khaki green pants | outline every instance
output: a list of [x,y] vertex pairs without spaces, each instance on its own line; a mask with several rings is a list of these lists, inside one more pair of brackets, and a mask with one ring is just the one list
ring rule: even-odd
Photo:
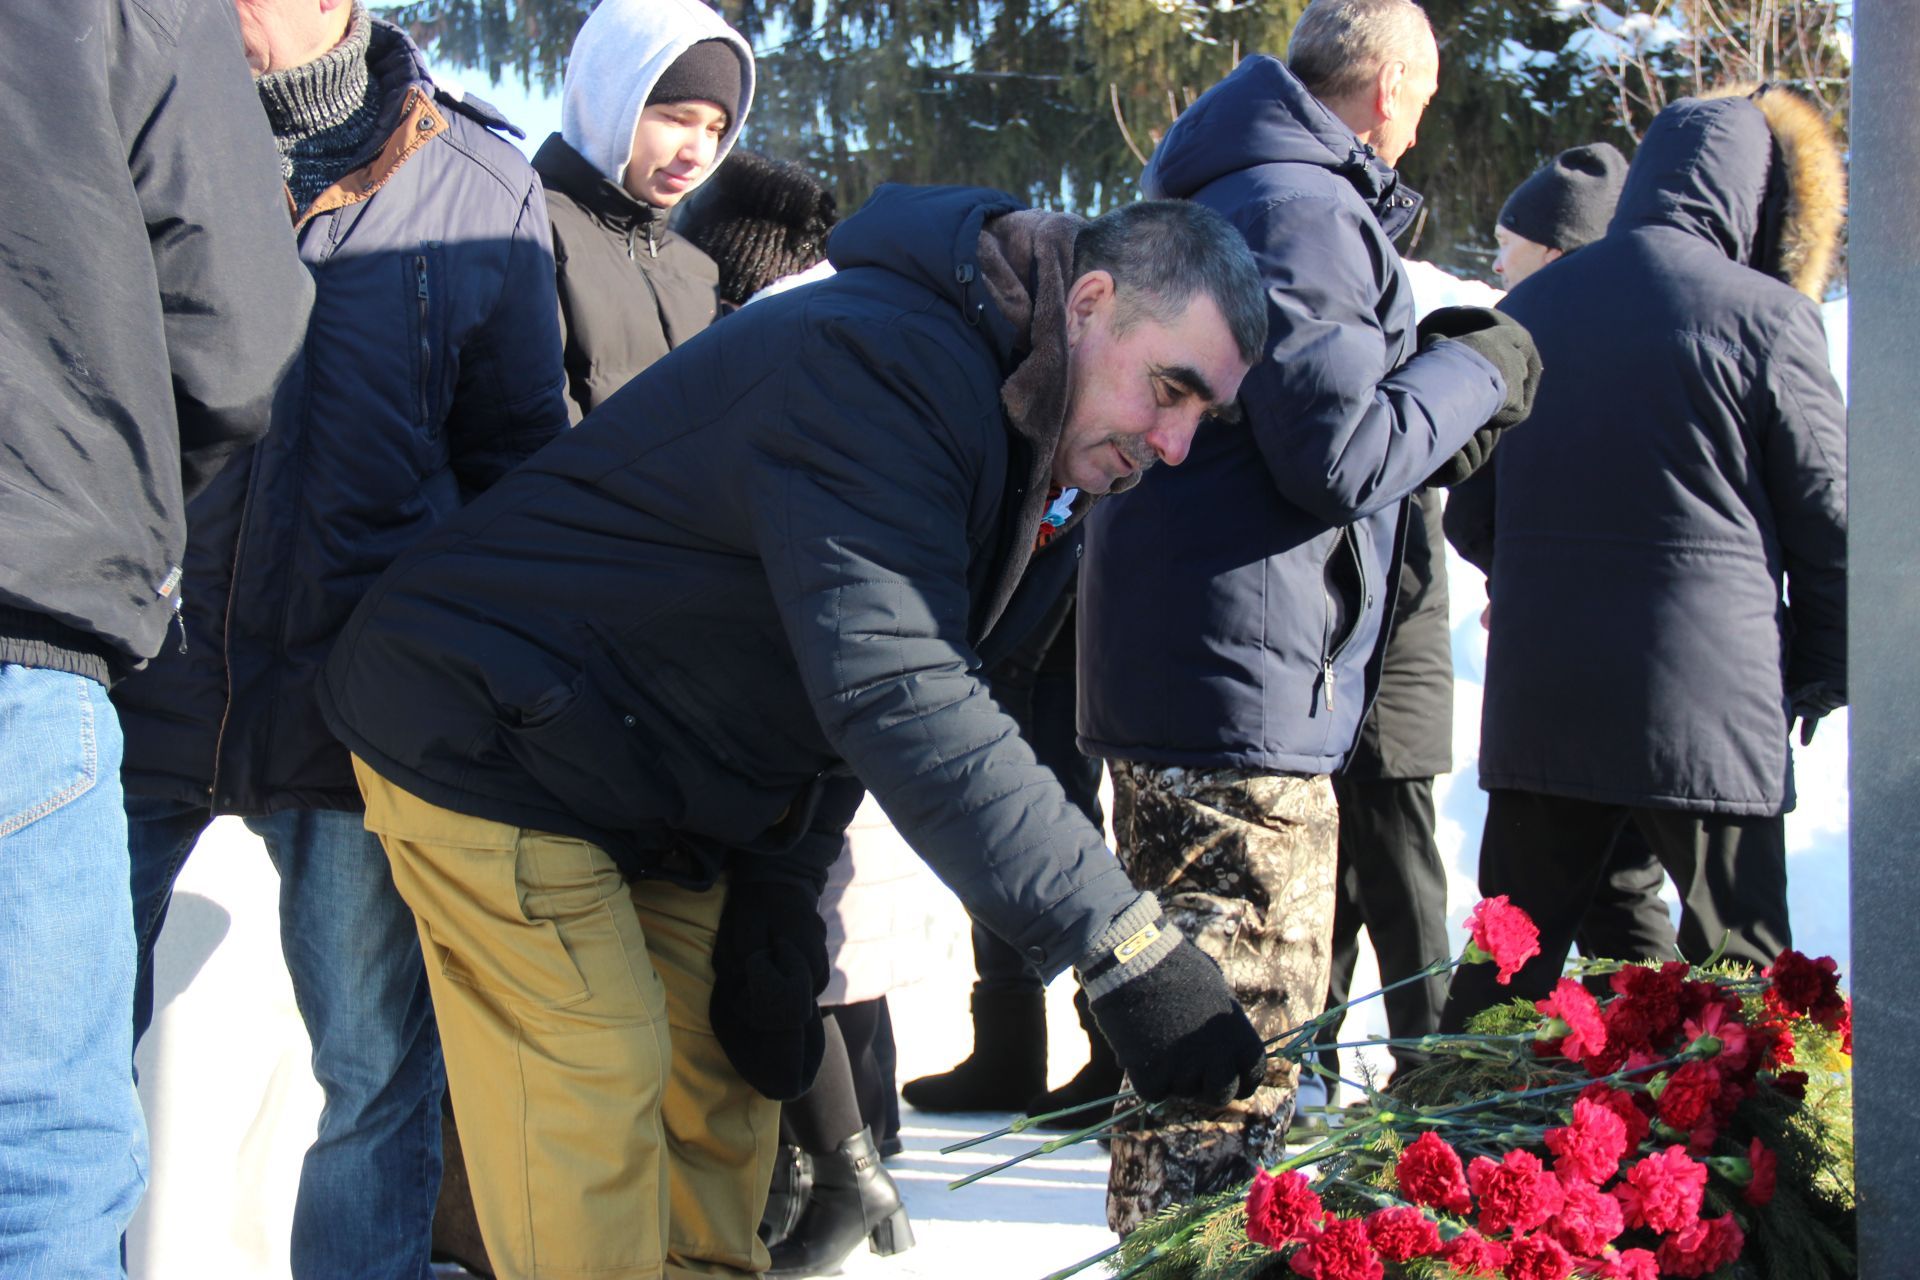
[[589,1277],[612,1280],[743,1275],[764,1271],[770,1258],[756,1236],[778,1143],[778,1108],[740,1080],[710,1030],[711,952],[725,888],[695,892],[658,882],[625,883],[606,851],[586,841],[514,827],[441,809],[390,783],[355,758],[368,826],[385,845],[398,890],[416,915],[481,1235],[500,1277]]

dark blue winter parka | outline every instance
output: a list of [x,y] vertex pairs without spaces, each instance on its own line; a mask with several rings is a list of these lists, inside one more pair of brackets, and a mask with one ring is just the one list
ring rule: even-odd
[[[1765,111],[1744,97],[1677,102],[1654,120],[1635,157],[1607,237],[1527,278],[1502,304],[1534,334],[1546,369],[1529,425],[1502,443],[1490,466],[1454,491],[1445,520],[1450,539],[1490,574],[1491,618],[1479,769],[1482,785],[1631,805],[1770,817],[1792,806],[1788,693],[1814,681],[1845,691],[1845,430],[1818,304],[1780,276],[1819,295],[1844,199],[1839,158],[1813,108],[1781,98]],[[1768,119],[1788,120],[1777,141]]]
[[1377,682],[1376,645],[1396,591],[1398,547],[1409,496],[1503,404],[1505,384],[1490,362],[1454,342],[1416,353],[1414,298],[1391,239],[1410,222],[1419,200],[1275,58],[1254,55],[1183,113],[1160,144],[1143,182],[1149,195],[1191,198],[1220,212],[1245,234],[1268,288],[1269,350],[1240,388],[1243,424],[1203,426],[1183,466],[1150,470],[1138,487],[1093,509],[1080,591],[1080,740],[1088,753],[1164,765],[1324,775],[1341,766]]
[[980,267],[983,228],[1020,206],[999,192],[886,186],[832,234],[833,277],[755,303],[677,347],[394,566],[354,616],[323,675],[329,723],[380,775],[455,812],[582,837],[606,849],[625,874],[708,884],[718,873],[820,889],[864,783],[906,838],[981,920],[1051,973],[1073,962],[1138,893],[979,679],[986,641],[1007,625],[1062,538],[1033,554],[1057,440],[1025,433],[1002,406],[1001,386],[1025,358],[1027,340],[990,296]]
[[347,753],[325,728],[312,692],[320,666],[361,595],[399,554],[567,427],[554,272],[545,201],[532,169],[496,128],[511,128],[489,108],[435,88],[416,49],[396,27],[375,20],[369,71],[382,96],[377,153],[316,199],[293,231],[317,292],[301,358],[277,391],[268,437],[229,466],[191,506],[183,602],[185,653],[172,640],[148,669],[114,691],[126,730],[127,790],[241,813],[362,807]]

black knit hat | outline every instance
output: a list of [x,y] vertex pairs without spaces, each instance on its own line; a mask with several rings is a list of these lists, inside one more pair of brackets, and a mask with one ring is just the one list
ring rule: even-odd
[[738,148],[698,193],[677,226],[680,233],[709,255],[719,268],[719,293],[723,300],[738,306],[772,281],[811,267],[824,257],[827,236],[838,219],[835,197],[819,180],[797,165]]
[[742,87],[743,67],[738,49],[728,40],[717,38],[699,41],[677,58],[659,77],[649,94],[646,105],[696,100],[711,102],[725,109],[730,122],[739,109]]
[[1564,150],[1527,179],[1509,197],[1498,216],[1498,223],[1519,235],[1544,246],[1571,252],[1603,236],[1616,206],[1628,166],[1625,157],[1611,144],[1600,142]]

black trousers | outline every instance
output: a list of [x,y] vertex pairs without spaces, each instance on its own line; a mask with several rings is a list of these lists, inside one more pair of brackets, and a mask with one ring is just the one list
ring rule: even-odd
[[[1375,952],[1383,985],[1392,983],[1451,953],[1446,927],[1446,874],[1436,837],[1432,778],[1357,781],[1335,774],[1332,781],[1339,809],[1338,866],[1329,987],[1325,1008],[1348,1000],[1358,955],[1358,936],[1364,924]],[[1396,990],[1383,997],[1389,1032],[1395,1038],[1415,1038],[1436,1030],[1447,987],[1444,974]],[[1338,1053],[1330,1048],[1321,1054],[1322,1066],[1338,1073]],[[1396,1065],[1404,1068],[1417,1060],[1418,1055],[1395,1050]],[[1338,1043],[1338,1027],[1323,1033],[1322,1044]]]
[[1506,895],[1532,917],[1540,932],[1541,954],[1516,973],[1510,986],[1498,986],[1492,964],[1468,965],[1456,971],[1442,1019],[1442,1031],[1459,1030],[1474,1013],[1513,998],[1539,999],[1551,991],[1609,864],[1619,831],[1631,824],[1678,888],[1683,912],[1677,936],[1679,954],[1693,962],[1705,959],[1726,939],[1725,957],[1762,966],[1791,944],[1788,921],[1784,826],[1782,817],[1750,817],[1614,805],[1520,791],[1492,790],[1480,856],[1479,885],[1483,896]]
[[1677,954],[1677,937],[1669,910],[1660,896],[1667,880],[1665,870],[1635,823],[1629,821],[1621,826],[1586,914],[1576,932],[1576,944],[1582,957],[1636,960],[1673,959]]

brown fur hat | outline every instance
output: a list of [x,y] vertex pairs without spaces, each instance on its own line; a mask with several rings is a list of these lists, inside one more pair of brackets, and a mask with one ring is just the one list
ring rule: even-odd
[[1750,84],[1731,85],[1702,96],[1709,98],[1747,97],[1763,112],[1782,158],[1786,188],[1786,205],[1773,274],[1815,301],[1822,301],[1834,268],[1846,209],[1846,171],[1837,134],[1819,106],[1801,92],[1781,84]]

